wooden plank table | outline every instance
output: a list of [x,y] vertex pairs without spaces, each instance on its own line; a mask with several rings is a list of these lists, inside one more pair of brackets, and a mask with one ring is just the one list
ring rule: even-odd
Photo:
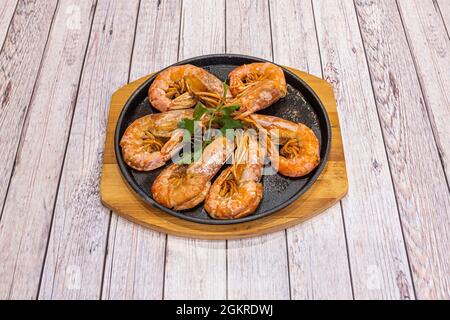
[[[0,261],[0,299],[245,299],[450,299],[450,128],[450,0],[286,0],[282,1],[268,0],[130,0],[55,0],[38,3],[22,0],[0,0]],[[185,239],[158,233],[129,222],[103,207],[99,198],[99,180],[110,96],[120,86],[179,60],[203,54],[222,52],[255,55],[323,77],[333,85],[338,106],[349,178],[349,193],[339,204],[313,219],[288,230],[245,240],[213,241]]]

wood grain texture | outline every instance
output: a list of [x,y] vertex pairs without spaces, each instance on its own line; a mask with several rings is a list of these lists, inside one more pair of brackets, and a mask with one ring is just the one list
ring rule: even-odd
[[187,59],[193,57],[206,54],[221,53],[225,52],[225,0],[211,0],[207,1],[195,0],[183,0],[182,14],[181,19],[181,27],[179,51],[179,60]]
[[218,241],[204,240],[180,238],[172,236],[168,236],[166,260],[165,287],[164,299],[190,299],[197,300],[226,299],[227,287],[226,241]]
[[313,2],[324,74],[327,80],[333,84],[342,122],[342,129],[350,187],[348,196],[342,200],[355,299],[405,299],[414,298],[414,294],[396,202],[373,93],[353,2],[328,0]]
[[17,5],[18,1],[19,0],[0,0],[0,49],[3,44],[6,37],[9,26]]
[[[28,107],[37,75],[54,14],[57,4],[57,0],[50,0],[43,4],[32,1],[20,0],[10,24],[9,30],[0,53],[0,144],[2,151],[0,155],[0,199],[0,208],[3,205],[10,179],[20,138]],[[33,33],[28,32],[28,28],[33,28]]]
[[250,240],[234,240],[228,242],[228,299],[250,299],[263,300],[270,299],[285,300],[290,298],[289,281],[287,260],[286,239],[286,235],[284,231],[265,236],[257,237]]
[[[445,175],[434,140],[432,130],[411,54],[405,37],[398,36],[403,29],[401,19],[394,3],[383,1],[377,6],[359,6],[362,24],[362,30],[367,39],[368,56],[385,136],[386,145],[389,158],[412,269],[417,297],[423,299],[450,299],[450,256],[446,253],[450,252],[450,197]],[[439,109],[439,104],[433,104],[433,109],[447,114],[447,120],[450,120],[450,105],[443,100],[441,104],[447,111]],[[449,55],[445,67],[447,72],[440,75],[444,86],[446,81],[450,90],[450,75],[448,71]],[[439,138],[450,139],[450,132],[446,123],[446,137]],[[446,37],[441,35],[441,39],[445,44]],[[430,57],[427,57],[427,66],[430,65]],[[430,11],[435,9],[430,1]],[[420,12],[426,13],[426,6]],[[414,29],[420,24],[415,23]],[[434,102],[429,101],[429,107]],[[414,33],[416,29],[409,31]],[[390,86],[386,87],[387,82]]]
[[[450,45],[450,1],[446,0],[346,0],[226,1],[205,2],[184,0],[182,36],[178,42],[181,1],[167,0],[99,1],[78,98],[76,92],[88,31],[83,21],[81,30],[72,30],[62,22],[65,17],[71,25],[77,9],[66,7],[70,2],[87,9],[95,1],[57,0],[0,0],[0,53],[0,209],[0,298],[35,299],[40,274],[44,266],[40,298],[117,298],[156,299],[163,297],[163,283],[167,282],[165,298],[214,298],[226,295],[230,298],[287,298],[304,299],[351,298],[348,269],[352,272],[355,298],[449,298],[449,171]],[[264,57],[320,76],[322,63],[324,75],[334,86],[341,118],[351,187],[349,196],[342,202],[343,221],[339,205],[317,217],[287,231],[249,241],[199,241],[171,237],[166,253],[166,236],[139,226],[115,215],[109,220],[108,211],[99,204],[98,183],[107,111],[111,93],[129,80],[140,77],[176,61],[178,45],[181,58],[210,52],[227,34],[227,51]],[[311,197],[322,184],[334,190],[333,182],[345,176],[345,171],[334,169],[341,156],[332,153],[329,167],[294,211],[289,207],[259,229],[291,226],[298,221],[297,210],[313,210],[318,204]],[[180,221],[161,212],[136,216],[163,221],[156,229],[172,229]],[[130,193],[122,192],[113,201],[134,201],[130,211],[146,213],[147,208]],[[225,238],[223,231],[199,227],[198,233]],[[114,155],[112,148],[105,148],[105,167],[111,168]],[[336,194],[324,188],[324,199],[330,206]],[[52,216],[62,164],[63,172],[53,221]],[[176,230],[182,234],[195,227],[186,222]],[[345,231],[347,232],[350,266],[346,266]],[[134,50],[133,42],[138,2],[140,6]],[[51,238],[47,255],[43,258],[50,228]],[[236,236],[251,236],[248,232],[236,228]],[[84,21],[93,17],[83,9],[80,14]],[[111,171],[114,184],[120,178],[119,171]],[[65,162],[64,150],[70,131],[70,141]],[[75,103],[76,107],[73,128],[69,129]],[[223,25],[223,10],[227,16],[226,29]],[[252,230],[254,223],[240,226]],[[121,183],[111,185],[123,191]],[[316,42],[316,27],[318,31],[319,51]]]
[[85,1],[77,5],[77,19],[72,25],[68,23],[67,11],[79,2],[72,0],[62,0],[59,5],[39,76],[35,88],[17,157],[16,164],[5,203],[2,219],[0,223],[0,258],[2,262],[0,270],[0,298],[36,298],[46,249],[57,188],[77,93],[77,89],[93,17],[94,1]]
[[[332,208],[320,215],[287,231],[290,283],[291,299],[352,299],[352,291],[341,208],[339,203]],[[270,7],[274,58],[275,62],[295,67],[320,77],[322,76],[320,58],[314,22],[311,0],[290,0],[282,2],[271,0]]]
[[450,38],[450,1],[446,0],[433,0],[434,5],[437,6],[438,10],[439,10],[445,25],[447,33],[447,34]]
[[[280,232],[255,239],[228,241],[228,298],[233,299],[286,299],[290,298],[286,236],[286,232]],[[246,1],[226,1],[227,18],[226,23],[227,37],[226,41],[227,47],[227,52],[247,54],[273,60],[272,47],[268,1]]]
[[109,102],[114,89],[127,82],[139,1],[107,1],[99,0],[97,7],[79,92],[55,209],[49,244],[39,297],[43,299],[96,299],[100,297],[108,227],[110,219],[109,211],[101,205],[99,197],[99,182]]
[[[169,235],[167,239],[167,251],[164,295],[164,299],[226,299],[227,270],[226,261],[226,241],[211,241],[177,238]],[[225,52],[225,35],[223,31],[225,24],[225,0],[208,1],[192,0],[184,0],[182,9],[179,59],[181,60],[204,54]]]
[[165,235],[158,233],[140,226],[114,214],[111,222],[105,268],[103,283],[102,299],[121,300],[135,300],[137,299],[154,300],[162,299],[165,256],[165,245],[166,239]]
[[447,179],[447,184],[450,180],[450,129],[448,125],[450,118],[450,74],[449,70],[450,58],[450,40],[446,31],[439,12],[432,2],[428,0],[426,1],[398,1],[398,4],[419,78],[428,110],[436,141],[446,173]]
[[[103,299],[162,299],[164,278],[165,263],[166,235],[148,229],[131,222],[113,213],[109,237],[103,291]],[[180,16],[181,12],[181,4],[176,1],[160,1],[140,1],[139,14],[130,75],[130,79],[135,79],[154,70],[158,70],[177,61]]]

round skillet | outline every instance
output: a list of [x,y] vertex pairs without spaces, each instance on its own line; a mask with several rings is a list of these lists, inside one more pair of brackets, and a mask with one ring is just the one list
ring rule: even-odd
[[[177,217],[198,223],[209,224],[231,224],[240,223],[257,219],[267,216],[285,207],[300,197],[315,181],[325,166],[328,156],[331,140],[331,126],[325,108],[313,90],[301,79],[287,69],[283,69],[285,74],[287,85],[287,94],[285,98],[258,113],[270,115],[305,124],[312,129],[319,139],[321,160],[319,166],[311,173],[305,177],[293,179],[279,175],[263,176],[262,181],[264,188],[263,198],[255,213],[247,217],[231,220],[218,220],[210,218],[201,205],[187,211],[179,212],[163,207],[154,201],[150,192],[150,187],[163,168],[150,172],[139,172],[127,166],[123,159],[120,146],[120,140],[127,127],[135,120],[148,114],[159,112],[150,105],[147,97],[148,89],[155,78],[156,74],[149,79],[138,88],[129,99],[121,113],[117,124],[114,138],[116,158],[123,177],[135,192],[147,203]],[[217,54],[197,57],[179,62],[173,65],[192,64],[205,69],[224,81],[232,69],[238,66],[255,62],[266,62],[266,60],[248,56],[229,54]]]

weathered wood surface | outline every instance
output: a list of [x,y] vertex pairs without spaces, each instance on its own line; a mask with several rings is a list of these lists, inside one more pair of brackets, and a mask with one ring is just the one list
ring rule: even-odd
[[83,61],[88,41],[95,5],[95,1],[83,1],[77,8],[76,19],[68,23],[67,10],[74,7],[75,0],[62,0],[59,5],[32,99],[29,109],[27,121],[22,136],[22,141],[16,158],[16,162],[0,223],[0,251],[4,257],[0,271],[0,292],[7,293],[9,288],[8,298],[36,298],[48,239],[56,193],[72,118]]
[[17,5],[18,1],[19,0],[1,0],[0,3],[0,47],[3,45],[9,26]]
[[127,82],[139,1],[108,1],[100,0],[97,4],[90,40],[79,91],[56,203],[53,221],[40,291],[40,299],[96,299],[100,298],[107,241],[107,235],[110,219],[109,211],[100,204],[98,182],[100,177],[102,154],[107,117],[107,107],[114,89]]
[[314,6],[324,77],[333,84],[341,118],[344,147],[350,188],[347,197],[342,200],[343,212],[347,238],[354,293],[355,299],[378,299],[382,298],[401,299],[414,298],[407,257],[387,158],[363,46],[353,3],[349,1],[329,0],[314,2]]
[[[386,51],[394,56],[384,55],[384,68],[375,67],[374,74],[376,78],[374,88],[378,88],[381,94],[378,98],[381,114],[382,126],[385,130],[387,152],[390,157],[391,169],[413,273],[416,293],[419,298],[450,299],[450,282],[446,275],[450,274],[450,227],[450,202],[449,191],[442,164],[446,167],[448,177],[449,164],[450,132],[448,125],[450,118],[450,42],[435,7],[425,1],[399,1],[406,32],[410,39],[412,56],[409,52],[406,38],[393,36],[392,29],[402,31],[400,16],[390,14],[395,7],[386,2],[379,6],[370,8],[371,16],[386,16],[389,20],[378,26],[386,26],[384,30],[370,30],[370,33],[379,35],[378,42],[382,42],[389,46]],[[392,91],[388,94],[383,85],[388,80]],[[441,160],[433,136],[433,131],[442,156]],[[375,51],[368,49],[368,53],[375,61]],[[380,54],[376,53],[376,63],[380,65]],[[411,21],[415,14],[420,23]],[[414,69],[414,58],[417,65],[417,74]],[[419,81],[422,83],[423,97]],[[424,46],[423,41],[429,44]]]
[[[227,288],[226,241],[193,240],[175,237],[169,235],[167,241],[165,282],[164,299],[227,299]],[[225,35],[223,31],[225,23],[225,0],[202,1],[198,0],[184,0],[181,15],[180,47],[179,60],[210,53],[219,53],[225,51]]]
[[447,184],[450,179],[450,129],[448,125],[450,118],[450,74],[449,70],[450,56],[450,40],[438,10],[430,1],[424,1],[417,0],[413,1],[398,1],[398,5],[403,22],[406,34],[408,38],[411,51],[425,100],[438,149],[442,158],[442,162],[447,174]]
[[[289,262],[290,288],[292,299],[352,299],[352,293],[341,208],[339,203],[332,208],[310,221],[287,230],[287,238]],[[274,60],[278,63],[291,66],[322,78],[320,55],[318,46],[311,1],[304,0],[300,1],[291,0],[282,2],[270,0],[271,23],[273,43]],[[299,30],[302,32],[293,32],[289,30]]]
[[[449,166],[450,50],[450,2],[446,0],[404,0],[348,1],[344,0],[230,1],[219,0],[199,6],[199,1],[177,0],[97,1],[95,15],[91,11],[96,1],[54,0],[41,2],[29,0],[0,0],[0,197],[0,298],[112,298],[353,298],[380,298],[407,299],[449,298],[450,268]],[[277,234],[243,241],[215,242],[194,241],[170,237],[142,228],[110,214],[99,202],[98,185],[110,94],[125,83],[171,63],[181,57],[225,51],[256,55],[322,75],[334,86],[343,133],[350,184],[349,195],[337,206],[310,222]],[[81,8],[81,30],[70,29],[76,22],[77,8]],[[92,33],[88,27],[93,18]]]
[[[7,33],[0,54],[0,141],[2,149],[0,156],[0,200],[3,205],[7,191],[23,126],[39,69],[42,56],[49,33],[57,4],[57,0],[51,0],[42,4],[29,1],[19,1]],[[31,28],[34,32],[30,33],[27,28]]]
[[433,0],[433,2],[435,6],[439,11],[442,18],[446,27],[447,34],[450,38],[450,1],[446,0]]
[[[103,299],[162,299],[163,293],[166,247],[166,235],[155,232],[133,223],[113,214],[109,235],[103,290]],[[159,2],[153,1],[141,1],[139,11],[130,75],[130,80],[134,80],[148,74],[152,70],[158,70],[177,61],[179,28],[181,6],[178,2],[170,1]]]

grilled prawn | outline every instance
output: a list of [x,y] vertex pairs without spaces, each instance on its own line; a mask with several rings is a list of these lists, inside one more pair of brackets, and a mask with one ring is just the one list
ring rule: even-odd
[[171,67],[158,74],[149,89],[149,98],[150,102],[154,107],[162,112],[171,110],[192,108],[199,101],[208,106],[214,107],[222,102],[224,95],[227,99],[231,97],[228,91],[224,94],[224,87],[222,81],[204,69],[188,64]]
[[265,154],[264,149],[260,147],[257,139],[256,134],[251,134],[247,131],[244,133],[237,133],[236,140],[237,147],[235,152],[234,163],[223,171],[213,184],[207,196],[204,207],[211,217],[218,219],[234,219],[244,217],[253,213],[258,206],[262,198],[263,192],[263,187],[260,181],[261,177]]
[[210,188],[212,179],[233,152],[234,146],[233,142],[224,137],[219,137],[205,148],[201,157],[199,160],[189,165],[181,164],[174,164],[163,170],[154,182],[151,188],[151,192],[155,201],[168,208],[172,208],[176,210],[186,210],[194,207],[203,202]]
[[178,122],[185,118],[189,118],[193,116],[193,109],[189,110],[177,110],[163,113],[151,114],[135,120],[126,130],[120,142],[123,157],[125,162],[131,167],[139,171],[151,171],[164,165],[171,157],[182,148],[183,130],[178,129]]
[[[280,174],[290,177],[299,177],[307,175],[317,167],[320,161],[320,156],[319,143],[318,139],[312,130],[303,124],[293,122],[276,117],[256,114],[253,114],[243,120],[248,124],[252,124],[261,130],[266,130],[269,136],[268,143],[268,152],[273,166],[278,169]],[[276,148],[275,143],[282,147],[279,150]]]
[[241,106],[235,118],[241,119],[251,114],[268,107],[282,98],[286,96],[287,91],[285,78],[283,70],[279,67],[271,63],[254,63],[240,66],[233,70],[229,75],[230,87],[230,91],[234,98],[233,103]]

